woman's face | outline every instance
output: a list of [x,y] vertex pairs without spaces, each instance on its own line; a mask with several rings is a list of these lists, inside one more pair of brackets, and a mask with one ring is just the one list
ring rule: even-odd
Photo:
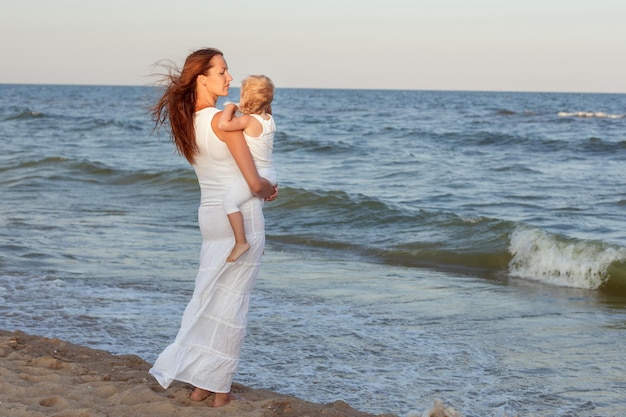
[[222,55],[216,55],[211,60],[211,66],[206,77],[206,87],[208,92],[216,96],[227,96],[230,83],[233,79],[228,71],[228,67]]

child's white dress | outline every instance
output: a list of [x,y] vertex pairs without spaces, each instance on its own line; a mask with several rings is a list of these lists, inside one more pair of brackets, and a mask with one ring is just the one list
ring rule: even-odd
[[[259,115],[251,114],[264,128],[260,136],[256,137],[249,136],[244,133],[245,138],[260,176],[266,178],[271,184],[275,185],[277,181],[277,176],[273,164],[272,154],[273,152],[273,142],[276,130],[276,126],[273,118],[270,114],[268,121]],[[228,191],[223,202],[224,208],[227,214],[240,211],[239,206],[254,197],[248,185],[242,176],[239,180],[235,181]]]

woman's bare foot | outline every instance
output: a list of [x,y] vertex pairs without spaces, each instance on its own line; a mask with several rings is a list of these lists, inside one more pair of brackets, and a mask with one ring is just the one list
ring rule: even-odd
[[221,407],[227,405],[231,402],[233,398],[230,393],[216,393],[215,397],[213,401],[213,407],[218,408],[216,407]]
[[227,262],[234,262],[250,248],[250,244],[247,242],[243,242],[245,243],[236,243],[230,254],[227,259]]
[[201,402],[207,399],[212,393],[210,391],[199,388],[196,387],[192,392],[190,395],[190,399],[193,401]]
[[213,407],[221,407],[229,404],[233,401],[238,400],[245,400],[244,398],[238,395],[231,393],[216,393],[215,397],[213,401]]

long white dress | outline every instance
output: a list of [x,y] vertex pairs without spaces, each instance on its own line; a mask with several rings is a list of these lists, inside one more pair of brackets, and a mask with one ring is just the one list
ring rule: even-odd
[[243,339],[246,333],[247,317],[250,295],[258,274],[265,241],[265,227],[262,209],[263,199],[255,198],[247,201],[241,207],[250,249],[235,262],[225,262],[234,244],[234,236],[222,204],[224,196],[231,184],[242,176],[228,148],[211,130],[211,121],[219,109],[207,108],[195,113],[196,138],[200,152],[196,157],[193,165],[201,188],[201,201],[198,213],[199,224],[203,239],[200,255],[199,268],[192,297],[183,314],[180,328],[174,342],[161,353],[149,371],[165,389],[175,380],[189,383],[196,387],[219,393],[229,393],[238,363]]

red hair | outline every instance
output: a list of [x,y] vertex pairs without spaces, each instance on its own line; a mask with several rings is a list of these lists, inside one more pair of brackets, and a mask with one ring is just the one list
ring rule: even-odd
[[170,138],[175,145],[178,153],[183,155],[190,163],[194,163],[194,158],[198,151],[195,135],[194,120],[196,97],[196,83],[198,75],[207,75],[211,65],[212,58],[218,55],[223,56],[222,52],[214,48],[204,48],[191,53],[186,59],[182,70],[178,69],[174,63],[164,64],[168,71],[163,77],[164,92],[155,105],[150,108],[153,120],[155,124],[154,130],[158,131],[167,122],[170,128]]

